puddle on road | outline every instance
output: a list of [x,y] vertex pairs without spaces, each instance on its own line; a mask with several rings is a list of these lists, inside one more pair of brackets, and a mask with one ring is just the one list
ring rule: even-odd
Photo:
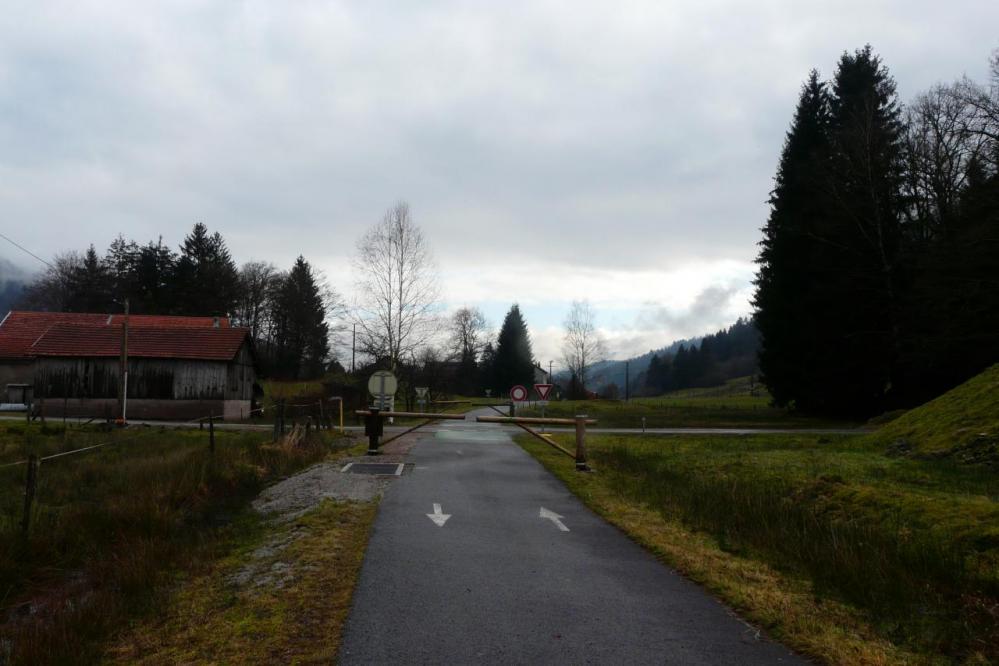
[[479,442],[503,442],[509,440],[506,435],[494,431],[484,430],[470,430],[449,429],[436,431],[436,438],[448,441]]

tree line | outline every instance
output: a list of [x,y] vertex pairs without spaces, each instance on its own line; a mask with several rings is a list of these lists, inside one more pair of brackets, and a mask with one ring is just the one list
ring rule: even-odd
[[268,262],[250,261],[238,269],[222,236],[198,222],[175,252],[160,239],[143,244],[118,236],[101,256],[92,244],[84,253],[69,252],[58,255],[40,277],[26,286],[16,305],[22,309],[70,312],[122,312],[127,300],[130,313],[200,316],[230,316],[234,325],[249,327],[261,370],[268,375],[285,378],[312,377],[325,371],[330,352],[330,324],[326,318],[340,309],[340,298],[301,255],[289,270],[283,272]]
[[719,386],[729,379],[751,375],[756,371],[759,346],[759,333],[750,319],[740,318],[733,326],[704,337],[698,345],[680,345],[674,354],[653,355],[646,370],[636,380],[644,395],[656,395],[680,389]]
[[760,373],[776,403],[809,412],[858,417],[917,403],[943,392],[999,360],[999,120],[999,50],[992,56],[990,85],[983,86],[967,78],[930,89],[904,108],[898,99],[895,82],[879,56],[868,46],[840,57],[833,79],[825,83],[814,69],[803,86],[781,155],[757,263],[755,320],[761,334]]

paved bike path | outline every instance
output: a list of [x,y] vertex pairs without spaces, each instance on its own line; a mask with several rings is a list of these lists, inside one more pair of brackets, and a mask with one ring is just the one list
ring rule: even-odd
[[[564,486],[512,441],[508,429],[465,422],[450,422],[420,436],[406,460],[416,466],[390,486],[383,498],[369,543],[340,652],[341,664],[425,663],[722,664],[781,664],[804,663],[781,645],[768,641],[693,583],[676,574],[582,505]],[[540,517],[542,507],[562,518]],[[438,503],[441,517],[431,520]]]

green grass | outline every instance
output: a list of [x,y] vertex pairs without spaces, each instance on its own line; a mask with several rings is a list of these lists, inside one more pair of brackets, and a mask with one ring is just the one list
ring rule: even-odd
[[23,459],[30,451],[42,456],[110,441],[113,445],[41,463],[29,538],[22,540],[19,527],[23,508],[24,466],[0,468],[0,607],[16,609],[0,623],[0,642],[10,663],[77,663],[95,660],[103,643],[128,620],[153,610],[160,591],[178,572],[198,567],[217,556],[226,531],[239,522],[249,500],[266,484],[330,455],[330,436],[315,437],[301,447],[274,446],[264,434],[216,431],[216,454],[209,454],[207,432],[136,428],[108,433],[86,428],[61,429],[13,424],[0,427],[0,463]]
[[[545,410],[545,416],[563,418],[584,414],[599,420],[599,425],[605,427],[642,428],[644,419],[646,428],[681,427],[753,427],[786,428],[835,426],[839,427],[855,425],[803,416],[770,405],[770,398],[759,384],[750,385],[749,378],[734,379],[722,386],[704,389],[686,389],[656,397],[634,398],[628,401],[612,400],[552,401]],[[541,416],[539,407],[520,411],[523,416]]]
[[[587,443],[596,474],[583,475],[572,472],[572,462],[539,442],[521,436],[520,443],[570,485],[586,502],[794,647],[831,663],[963,661],[976,664],[999,660],[999,479],[994,472],[945,461],[885,457],[882,447],[863,436],[827,437],[781,434],[738,437],[590,436]],[[839,632],[843,626],[851,626],[849,642]],[[560,443],[571,446],[569,436],[559,436]],[[733,568],[751,572],[732,576]]]
[[[781,428],[841,426],[854,425],[799,415],[771,405],[769,396],[764,388],[748,376],[731,380],[718,387],[682,389],[656,397],[638,397],[628,401],[612,400],[552,401],[545,410],[545,416],[566,418],[583,413],[600,421],[600,426],[638,428],[644,427],[651,428],[686,427],[754,427]],[[521,412],[524,416],[540,416],[541,409],[528,409]]]
[[954,458],[958,461],[984,463],[999,468],[999,365],[995,365],[981,374],[949,392],[922,406],[906,413],[886,425],[870,436],[871,442],[882,447],[893,446],[895,454],[928,457]]

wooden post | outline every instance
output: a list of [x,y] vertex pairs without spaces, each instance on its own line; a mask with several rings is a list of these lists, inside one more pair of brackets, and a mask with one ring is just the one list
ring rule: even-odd
[[319,408],[319,419],[317,423],[317,430],[321,430],[323,428],[325,420],[324,416],[323,401],[319,400],[318,404]]
[[213,456],[215,452],[215,442],[214,423],[213,414],[210,410],[209,415],[209,434],[210,452]]
[[312,418],[310,414],[306,419],[305,426],[305,434],[307,438],[310,434],[312,426]]
[[575,420],[576,452],[576,471],[589,471],[586,458],[585,436],[587,415],[576,415]]
[[124,304],[124,316],[122,321],[121,330],[119,368],[119,386],[118,397],[119,425],[124,426],[126,415],[128,368],[128,343],[129,321],[129,301],[126,297]]
[[30,454],[27,463],[27,469],[24,508],[24,511],[21,528],[23,537],[27,538],[29,532],[31,509],[35,498],[37,487],[37,476],[39,461],[36,454]]
[[338,400],[339,406],[339,423],[340,433],[343,434],[344,432],[343,409],[343,399],[342,397]]

